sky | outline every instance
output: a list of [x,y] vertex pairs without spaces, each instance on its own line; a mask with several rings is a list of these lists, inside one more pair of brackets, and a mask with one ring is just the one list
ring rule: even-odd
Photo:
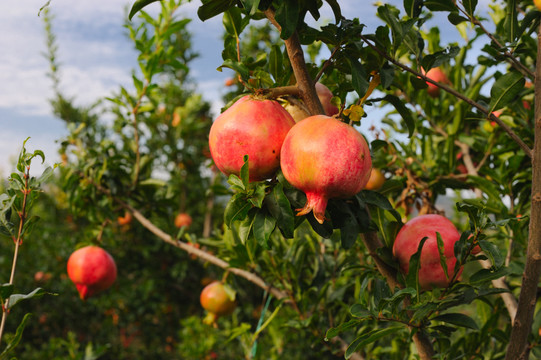
[[[46,50],[43,18],[38,16],[39,10],[47,0],[1,0],[0,5],[0,105],[0,177],[6,177],[14,168],[14,161],[25,139],[31,137],[27,143],[27,150],[44,150],[47,166],[59,161],[57,141],[67,134],[64,123],[52,115],[49,99],[53,96],[51,80],[47,76],[49,63],[43,54]],[[58,48],[57,54],[60,65],[60,87],[63,93],[73,98],[77,105],[88,105],[115,92],[122,85],[131,88],[131,74],[136,65],[136,53],[123,25],[127,10],[135,0],[125,1],[51,0],[49,7],[54,17],[53,28]],[[221,65],[222,31],[221,15],[202,23],[196,13],[201,1],[192,1],[181,6],[180,14],[193,19],[188,28],[192,34],[194,49],[200,56],[191,63],[191,75],[204,99],[212,103],[215,117],[222,106],[221,97],[225,91],[224,82],[232,73],[215,70]],[[375,16],[375,0],[340,0],[343,14],[348,18],[358,18],[370,28],[383,23]],[[333,20],[331,8],[326,5],[322,9],[322,19]],[[155,2],[144,9],[151,13],[160,7]],[[402,0],[384,0],[402,9]],[[37,171],[41,171],[42,167],[38,166]]]

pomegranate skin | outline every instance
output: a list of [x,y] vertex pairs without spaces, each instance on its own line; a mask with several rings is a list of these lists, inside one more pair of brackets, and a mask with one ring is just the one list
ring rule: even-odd
[[452,277],[456,260],[454,253],[454,243],[460,239],[460,234],[454,225],[450,220],[443,216],[435,214],[428,214],[418,216],[408,221],[400,230],[396,237],[393,247],[393,254],[398,259],[401,271],[406,275],[409,270],[409,265],[410,257],[417,252],[419,244],[424,237],[428,237],[421,252],[419,275],[419,283],[422,289],[427,290],[436,287],[444,287],[448,286],[449,282],[440,263],[436,232],[439,233],[444,244],[444,253],[448,270],[449,277]]
[[74,251],[70,256],[67,263],[67,272],[69,277],[75,285],[79,293],[81,299],[85,300],[90,297],[109,288],[115,282],[117,275],[117,268],[114,260],[108,252],[97,246],[87,246]]
[[249,155],[249,181],[259,181],[267,179],[273,176],[280,166],[280,151],[283,140],[295,123],[292,117],[276,100],[260,100],[247,95],[239,100],[217,118],[211,127],[209,135],[209,145],[212,158],[220,171],[227,175],[234,174],[238,176],[241,168],[244,163],[243,156]]
[[334,118],[323,115],[315,115],[300,121],[291,129],[283,143],[281,153],[281,167],[284,175],[288,182],[296,188],[305,192],[307,199],[305,206],[297,212],[297,216],[305,215],[312,211],[317,221],[322,224],[325,219],[325,209],[330,198],[345,198],[353,196],[362,190],[369,180],[372,163],[369,148],[363,136],[352,127]]

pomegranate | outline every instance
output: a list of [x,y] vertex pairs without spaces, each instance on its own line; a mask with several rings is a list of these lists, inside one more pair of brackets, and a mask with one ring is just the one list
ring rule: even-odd
[[332,116],[338,113],[339,109],[331,103],[331,98],[332,100],[333,94],[328,87],[321,83],[318,82],[314,85],[319,99],[324,109],[326,115]]
[[90,297],[109,288],[115,282],[117,274],[117,270],[115,262],[111,255],[106,251],[100,247],[91,245],[79,249],[72,253],[69,258],[67,264],[67,272],[70,279],[76,286],[82,300],[85,300]]
[[174,222],[175,226],[179,228],[184,227],[188,228],[190,226],[192,222],[192,218],[189,214],[185,213],[179,213],[175,218]]
[[381,188],[385,181],[385,177],[381,170],[380,170],[376,168],[372,168],[369,180],[365,186],[365,189],[370,190],[377,190]]
[[201,306],[210,313],[204,321],[208,323],[213,323],[220,316],[228,315],[236,308],[236,301],[230,297],[225,288],[225,285],[220,281],[214,281],[204,287],[200,295],[200,300]]
[[244,163],[243,156],[249,155],[249,181],[260,181],[272,177],[280,165],[280,149],[285,136],[295,123],[292,117],[277,101],[261,99],[253,96],[245,96],[239,100],[217,118],[211,128],[209,136],[209,146],[212,157],[217,167],[226,175],[234,174],[239,175],[241,167]]
[[[437,287],[444,287],[448,286],[454,271],[456,260],[454,253],[454,245],[460,238],[460,234],[452,222],[444,216],[436,214],[424,214],[416,217],[407,222],[400,230],[397,235],[393,247],[393,254],[398,259],[401,271],[406,275],[409,270],[409,265],[410,257],[417,252],[419,244],[423,238],[427,237],[421,252],[419,274],[419,283],[422,289],[427,290]],[[440,262],[436,233],[437,231],[440,235],[444,245],[444,254],[448,271],[449,278],[446,277]],[[460,268],[459,276],[462,271]]]
[[[449,85],[451,83],[446,75],[440,68],[436,67],[437,68],[432,68],[425,74],[423,70],[423,72],[426,76],[437,82]],[[427,91],[429,95],[430,96],[434,98],[439,96],[440,91],[439,87],[429,82],[427,82],[428,87]]]
[[300,216],[312,212],[319,223],[323,223],[325,219],[325,209],[330,198],[346,198],[354,195],[363,189],[370,177],[372,163],[368,146],[363,136],[352,127],[334,118],[323,115],[315,115],[298,122],[289,132],[282,146],[281,157],[281,165],[284,176],[294,187],[305,192],[307,199],[306,205],[296,214]]

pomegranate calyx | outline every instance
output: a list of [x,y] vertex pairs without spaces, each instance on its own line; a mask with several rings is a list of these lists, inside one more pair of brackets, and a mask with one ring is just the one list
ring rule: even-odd
[[309,192],[306,193],[307,199],[305,206],[301,209],[295,209],[299,212],[295,215],[300,216],[308,214],[312,211],[316,220],[322,225],[326,219],[325,216],[325,210],[327,206],[328,200],[326,197],[316,193]]

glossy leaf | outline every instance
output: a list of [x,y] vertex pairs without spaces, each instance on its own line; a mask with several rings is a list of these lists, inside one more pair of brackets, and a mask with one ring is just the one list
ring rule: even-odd
[[201,5],[198,9],[197,13],[200,20],[205,21],[226,11],[234,5],[236,1],[234,0],[213,0],[205,3]]
[[27,313],[23,318],[19,325],[18,326],[16,331],[14,335],[10,340],[3,352],[0,355],[0,359],[8,358],[7,357],[7,356],[19,343],[22,337],[23,333],[24,330],[28,322],[32,315],[31,313]]
[[440,233],[436,231],[437,242],[437,246],[439,255],[440,264],[443,269],[446,279],[449,280],[449,276],[446,258],[445,256],[445,252],[444,243]]
[[499,77],[491,88],[491,100],[489,106],[490,112],[500,109],[510,104],[519,94],[524,88],[525,80],[522,74],[513,71],[505,74]]
[[404,327],[388,327],[390,328],[378,329],[374,330],[367,333],[365,333],[358,337],[351,343],[347,349],[345,354],[345,358],[348,359],[360,348],[376,341],[385,336],[401,331]]
[[393,105],[400,115],[404,121],[408,130],[408,136],[411,137],[415,130],[416,125],[411,112],[399,98],[393,95],[386,95],[383,100],[388,102]]
[[474,320],[470,317],[464,314],[458,313],[450,313],[446,314],[443,314],[430,319],[436,321],[441,321],[458,326],[463,327],[469,328],[474,330],[478,330],[478,326]]
[[409,17],[416,18],[421,14],[423,4],[423,0],[404,0],[403,4],[405,9],[406,13]]
[[261,210],[256,213],[253,226],[253,233],[256,240],[263,248],[268,249],[269,247],[268,242],[270,237],[276,226],[276,219],[269,214],[265,210]]
[[289,39],[296,29],[299,18],[300,10],[300,5],[298,1],[283,1],[280,5],[276,10],[275,14],[275,18],[281,27],[281,31],[280,35],[281,39]]
[[281,183],[277,183],[270,194],[265,198],[265,203],[270,213],[276,220],[276,222],[285,238],[292,238],[294,230],[294,215],[290,203],[283,190],[283,186]]
[[135,1],[131,8],[128,17],[130,21],[136,13],[140,11],[145,7],[150,4],[162,0],[138,0],[136,1]]

